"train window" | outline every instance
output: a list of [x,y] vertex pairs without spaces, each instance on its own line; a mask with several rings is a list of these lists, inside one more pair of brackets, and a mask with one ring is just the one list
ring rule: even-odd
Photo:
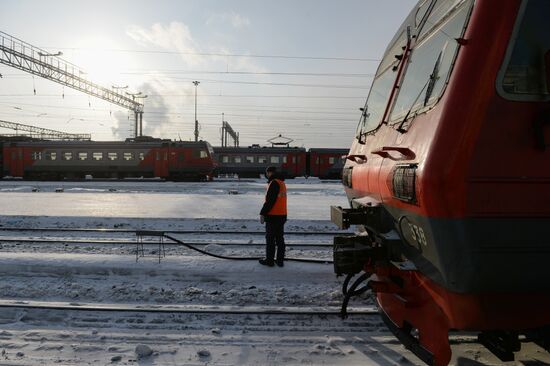
[[64,152],[62,156],[63,156],[63,160],[70,161],[68,160],[72,160],[73,156],[72,152]]
[[465,2],[465,0],[436,0],[436,3],[431,12],[424,26],[419,35],[419,39],[423,38],[426,34],[431,32],[435,27],[438,27],[440,22],[441,22],[452,13],[453,10]]
[[140,161],[143,161],[145,157],[145,153],[141,152],[139,152],[138,156]]
[[258,162],[259,164],[263,164],[267,163],[267,157],[263,156],[259,156],[258,158]]
[[387,106],[389,97],[397,75],[397,66],[403,52],[403,48],[406,44],[406,35],[403,31],[396,39],[385,55],[378,69],[370,90],[360,121],[358,128],[358,137],[376,129],[380,124]]
[[242,158],[239,156],[235,156],[233,159],[234,163],[240,164],[242,162]]
[[56,152],[46,152],[45,155],[45,159],[48,160],[55,161],[57,157],[57,156]]
[[229,156],[224,155],[224,156],[221,157],[222,163],[229,163]]
[[287,156],[283,156],[282,159],[282,163],[285,164],[287,163]]
[[156,160],[159,161],[160,159],[160,152],[157,151],[156,154]]
[[432,0],[425,0],[422,4],[418,6],[415,18],[415,26],[417,26],[417,27],[421,24],[424,19],[426,15],[430,5],[432,2]]
[[38,151],[33,151],[31,154],[31,159],[34,160],[42,160],[42,152]]
[[107,159],[111,161],[117,160],[118,158],[118,153],[116,152],[108,152],[107,155]]
[[296,164],[296,158],[294,155],[292,158],[292,163],[295,164]]
[[88,159],[88,153],[86,152],[78,152],[78,160],[83,161]]
[[245,158],[247,163],[254,163],[254,156],[246,156],[246,158]]
[[163,158],[163,160],[168,160],[168,154],[169,153],[165,152]]
[[454,12],[449,20],[437,28],[432,28],[433,32],[426,37],[413,49],[408,67],[401,86],[389,120],[394,122],[399,123],[424,107],[431,106],[437,101],[448,79],[458,48],[458,44],[454,38],[461,38],[469,12],[469,7],[463,6]]
[[123,154],[123,158],[125,161],[129,161],[134,159],[134,154],[131,152],[124,152]]
[[335,158],[333,157],[329,157],[329,164],[331,164],[331,165],[335,163]]
[[512,41],[507,52],[505,67],[501,71],[499,87],[501,94],[507,94],[511,99],[526,100],[533,100],[548,99],[550,95],[550,33],[548,29],[548,15],[550,11],[550,2],[546,0],[531,0],[524,2],[517,21]]
[[280,161],[280,160],[279,156],[271,156],[270,159],[270,163],[274,164],[278,164]]
[[318,156],[315,161],[316,164],[319,164],[320,163],[320,159]]
[[92,160],[97,161],[103,160],[103,152],[93,152],[92,155]]
[[208,156],[208,154],[206,150],[200,150],[199,156],[201,157],[199,158],[207,158]]

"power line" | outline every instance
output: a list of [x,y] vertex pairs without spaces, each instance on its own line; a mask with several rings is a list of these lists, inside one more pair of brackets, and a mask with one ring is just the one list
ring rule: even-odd
[[[367,90],[371,87],[362,86],[346,85],[324,84],[314,84],[292,83],[263,82],[253,81],[222,80],[213,79],[201,79],[201,82],[212,83],[233,84],[256,85],[284,86],[295,87],[302,87],[323,88],[346,89],[354,89]],[[177,82],[188,82],[193,81],[193,78],[182,78],[159,75],[161,77],[157,77],[157,80],[165,80]],[[30,77],[23,76],[20,78],[28,78]]]
[[[360,99],[364,100],[367,96],[353,96],[331,95],[322,95],[318,96],[310,95],[258,95],[260,94],[247,95],[214,94],[198,94],[198,97],[243,98],[284,98],[295,99],[299,98],[308,99]],[[36,95],[32,94],[0,94],[0,97],[60,97],[60,94],[38,94]],[[185,94],[148,94],[149,98],[156,97],[164,98],[165,97],[194,97],[193,95]],[[64,98],[71,97],[84,97],[81,95],[73,94],[69,95],[65,94]]]
[[203,71],[195,70],[197,71],[189,70],[141,70],[139,71],[135,71],[121,72],[122,75],[146,75],[169,74],[212,74],[245,75],[259,75],[282,76],[306,76],[341,77],[353,77],[359,78],[372,77],[375,75],[371,73],[322,73],[300,72],[259,72],[237,71]]
[[[269,112],[280,113],[321,114],[347,114],[343,112],[331,112],[338,109],[349,111],[355,110],[353,108],[335,107],[313,107],[314,109],[307,110],[294,110],[299,108],[304,109],[304,107],[290,106],[279,106],[275,105],[267,106],[219,104],[199,103],[198,106],[210,109],[218,109],[223,111],[234,109],[241,111]],[[18,109],[13,105],[60,109],[79,110],[103,112],[112,112],[112,109],[102,109],[87,107],[72,107],[57,105],[29,103],[11,102],[0,102],[0,105],[2,105]],[[148,109],[147,114],[163,113],[170,114],[181,114],[187,112],[183,110],[177,110],[173,112],[159,112],[158,109]],[[321,110],[324,109],[329,110],[329,112],[323,111]],[[288,108],[286,109],[275,109],[277,108]],[[347,112],[350,114],[355,114],[357,113]],[[266,108],[276,108],[274,109],[264,109]]]
[[46,47],[41,48],[76,51],[89,50],[94,52],[101,51],[111,52],[132,53],[157,54],[188,55],[193,56],[222,57],[234,57],[257,58],[291,59],[306,60],[346,61],[363,62],[380,62],[380,59],[370,58],[337,57],[316,56],[286,55],[272,55],[228,53],[217,53],[195,52],[166,51],[158,50],[147,50],[125,49],[96,49],[78,48],[56,47],[54,46]]

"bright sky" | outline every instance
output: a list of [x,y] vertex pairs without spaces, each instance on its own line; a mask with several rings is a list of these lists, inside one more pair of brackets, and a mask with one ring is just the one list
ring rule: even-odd
[[[1,31],[53,53],[61,51],[63,59],[81,67],[89,79],[107,87],[128,85],[131,92],[145,93],[144,134],[166,138],[188,140],[193,138],[195,80],[201,81],[197,91],[200,137],[219,146],[222,115],[240,135],[242,146],[258,143],[262,145],[278,134],[294,139],[294,145],[309,147],[349,147],[374,73],[387,43],[417,0],[277,0],[188,0],[184,1],[152,0],[85,1],[53,0],[3,0],[0,15]],[[133,113],[84,94],[0,64],[0,119],[77,133],[91,133],[94,140],[116,140],[133,136]]]

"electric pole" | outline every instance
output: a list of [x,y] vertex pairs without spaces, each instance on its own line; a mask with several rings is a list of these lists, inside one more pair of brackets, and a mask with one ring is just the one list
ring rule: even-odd
[[193,81],[193,83],[195,86],[195,131],[194,129],[195,142],[199,141],[198,140],[199,134],[198,128],[197,111],[197,86],[201,83],[198,81]]

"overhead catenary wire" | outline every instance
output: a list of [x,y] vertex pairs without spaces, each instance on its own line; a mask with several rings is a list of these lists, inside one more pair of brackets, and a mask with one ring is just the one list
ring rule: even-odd
[[[221,57],[263,58],[284,59],[309,60],[343,61],[364,62],[380,62],[381,60],[377,58],[344,57],[328,56],[287,55],[278,55],[242,53],[203,52],[187,52],[177,51],[155,50],[120,49],[104,48],[106,49],[94,49],[95,52],[100,51],[130,53],[155,54],[189,55],[194,56]],[[50,47],[41,46],[41,48],[50,49],[66,50],[70,51],[89,50],[85,48],[66,47],[48,46]]]

